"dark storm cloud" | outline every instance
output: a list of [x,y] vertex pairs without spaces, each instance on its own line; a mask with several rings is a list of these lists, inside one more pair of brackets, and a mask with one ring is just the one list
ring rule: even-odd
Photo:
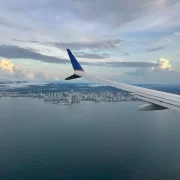
[[64,59],[59,58],[51,56],[44,55],[39,53],[35,51],[32,50],[34,49],[27,49],[16,46],[4,45],[0,45],[0,56],[2,57],[11,58],[28,59],[38,60],[49,63],[65,63],[69,62]]
[[[27,49],[16,46],[4,45],[0,45],[0,56],[3,57],[11,59],[28,59],[37,60],[48,63],[63,64],[70,63],[69,60],[64,59],[52,56],[45,55],[38,53],[40,52],[33,51],[33,49]],[[121,67],[151,67],[160,66],[156,63],[148,62],[81,62],[82,65],[102,66]],[[97,59],[104,58],[109,55],[105,54],[104,53],[104,57],[100,55],[82,53],[78,55],[81,56],[83,56],[87,58],[89,55],[89,58],[93,58],[93,57]],[[67,57],[68,59],[68,54]]]
[[161,47],[149,48],[147,50],[148,52],[152,52],[161,50],[165,48],[165,46],[159,46]]

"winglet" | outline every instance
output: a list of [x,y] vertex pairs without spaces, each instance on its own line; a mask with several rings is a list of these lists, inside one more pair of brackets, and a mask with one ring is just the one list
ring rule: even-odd
[[68,77],[64,80],[69,80],[74,79],[82,77],[81,76],[84,72],[83,68],[81,66],[72,53],[68,48],[67,50],[68,54],[71,61],[72,67],[73,65],[74,73],[74,74],[69,77]]
[[74,71],[84,71],[82,67],[81,67],[79,63],[76,59],[72,53],[68,48],[67,51],[72,64]]

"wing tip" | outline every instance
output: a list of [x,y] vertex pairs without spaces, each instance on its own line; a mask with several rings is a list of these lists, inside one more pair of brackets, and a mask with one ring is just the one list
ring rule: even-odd
[[71,61],[72,66],[73,66],[74,71],[85,71],[83,69],[73,54],[70,49],[67,49],[68,54]]

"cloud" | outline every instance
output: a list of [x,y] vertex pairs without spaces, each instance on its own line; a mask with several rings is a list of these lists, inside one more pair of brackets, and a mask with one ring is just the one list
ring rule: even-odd
[[29,70],[24,70],[18,65],[13,64],[12,62],[6,59],[2,59],[1,61],[0,59],[0,80],[49,80],[56,79],[56,77],[51,77],[46,74],[43,72],[32,72]]
[[161,69],[171,70],[172,65],[171,67],[169,60],[162,58],[158,61],[159,67]]
[[[121,73],[121,79],[122,83],[124,81],[130,83],[161,83],[163,84],[168,83],[175,84],[180,82],[180,80],[176,77],[179,77],[180,73],[180,71],[176,71],[172,69],[171,65],[167,59],[162,58],[156,63],[135,62],[112,62],[111,66],[128,67],[142,67],[135,71],[127,73],[126,72],[123,76]],[[60,77],[53,77],[48,75],[43,72],[33,72],[29,70],[24,70],[18,65],[13,64],[12,62],[6,59],[2,59],[0,62],[0,80],[24,80],[28,81],[43,80],[43,81],[60,80]],[[105,63],[101,63],[105,66],[107,64]],[[110,62],[108,62],[107,61],[108,67]],[[116,75],[117,79],[118,75]]]
[[[63,64],[70,64],[69,59],[65,59],[60,58],[52,56],[44,55],[43,55],[38,52],[33,51],[33,49],[27,49],[16,46],[0,45],[0,56],[3,57],[13,59],[22,59],[37,60],[48,63]],[[107,61],[105,62],[87,61],[89,62],[81,62],[82,65],[102,66],[121,67],[151,67],[158,66],[158,64],[153,62],[134,62],[128,61],[130,62],[115,61],[108,59],[108,55],[106,54],[99,55],[86,53],[82,52],[78,53],[76,52],[78,56],[77,57],[85,58],[98,59],[103,59],[107,58]],[[67,57],[68,58],[68,54]]]
[[33,31],[34,29],[33,28],[28,26],[29,25],[20,24],[7,19],[4,17],[0,17],[0,26],[3,26],[9,28],[15,29],[21,31]]
[[141,0],[134,0],[129,3],[129,1],[119,0],[113,0],[113,3],[109,1],[99,0],[90,1],[88,0],[71,0],[67,1],[51,0],[32,0],[26,3],[22,0],[16,0],[16,3],[9,1],[2,0],[1,4],[9,10],[14,12],[31,14],[29,13],[35,12],[33,13],[39,12],[41,13],[46,12],[50,16],[62,17],[62,15],[66,13],[84,20],[89,21],[94,21],[100,23],[105,23],[119,25],[123,25],[123,24],[141,17],[141,16],[145,15],[153,10],[160,10],[170,6],[178,2],[178,0],[145,0],[147,1]]
[[160,37],[159,39],[153,40],[153,44],[161,44],[164,45],[159,47],[164,47],[165,43],[167,45],[175,40],[178,40],[180,37],[180,32],[175,32],[169,35]]
[[90,40],[75,42],[50,42],[46,44],[52,45],[63,50],[69,48],[69,49],[78,50],[103,50],[112,49],[118,47],[123,40],[119,39],[100,40],[94,40],[90,39]]
[[[17,81],[17,80],[30,81],[35,81],[40,80],[44,82],[49,81],[54,81],[58,80],[58,81],[63,77],[57,77],[51,76],[43,72],[33,72],[29,70],[25,70],[23,69],[18,65],[13,64],[12,62],[6,59],[2,59],[1,61],[0,59],[0,80]],[[118,67],[116,66],[123,67],[147,67],[156,66],[158,65],[153,63],[133,62],[110,62],[112,63],[108,62],[106,63],[100,63],[97,65],[102,65],[107,66],[105,65],[111,66]],[[163,67],[168,66],[168,62],[162,59],[161,62],[161,66]],[[85,62],[84,64],[86,64]]]
[[[52,56],[44,55],[40,53],[35,51],[34,49],[30,48],[28,49],[16,46],[6,45],[0,45],[0,56],[3,57],[12,59],[16,59],[18,58],[20,59],[39,60],[43,62],[49,63],[64,64],[69,63],[69,59],[65,59],[60,58]],[[93,54],[82,52],[75,52],[75,55],[77,55],[77,57],[82,58],[100,59],[104,59],[105,58],[109,56],[106,54],[99,55],[97,54]],[[88,62],[83,62],[81,63],[87,65],[92,63]],[[91,64],[94,65],[94,63]],[[66,57],[68,58],[68,56]]]
[[[178,42],[180,37],[180,32],[176,31],[178,32],[169,33],[171,34],[168,33],[168,35],[164,35],[159,38],[152,40],[150,40],[148,44],[150,44],[150,46],[157,46],[155,47],[151,47],[146,49],[147,52],[153,52],[162,50],[166,48],[168,52],[168,47],[169,45],[173,45],[173,42]],[[147,42],[146,43],[147,45]]]
[[21,69],[20,69],[18,65],[15,65],[10,61],[6,59],[2,59],[0,62],[0,79],[10,79],[8,80],[17,79],[31,79],[32,77],[31,73],[29,71],[25,71]]
[[118,0],[114,0],[113,3],[111,1],[97,0],[99,1],[79,0],[75,0],[73,4],[74,6],[74,13],[75,13],[81,18],[87,21],[92,21],[100,23],[104,23],[118,27],[119,27],[131,21],[133,21],[146,15],[152,12],[153,10],[156,11],[174,4],[178,2],[178,0],[158,0],[154,1],[150,0],[143,1],[145,0],[137,0],[131,1],[131,3],[128,1]]
[[148,48],[147,50],[148,52],[152,52],[161,50],[165,48],[165,46],[160,46],[158,47],[152,48]]
[[28,43],[26,42],[31,43],[35,43],[42,44],[38,41],[34,40],[23,40],[17,39],[13,39],[11,40],[17,42]]
[[174,35],[178,37],[180,37],[180,32],[175,32]]
[[[82,65],[114,67],[141,67],[151,69],[150,67],[163,71],[163,69],[158,68],[160,62],[156,63],[147,61],[147,57],[150,59],[154,58],[155,53],[148,52],[158,52],[165,56],[173,53],[178,55],[178,41],[180,36],[178,31],[180,23],[179,16],[179,9],[180,5],[179,0],[134,0],[130,1],[118,0],[109,1],[99,0],[71,0],[67,1],[51,0],[33,0],[29,1],[19,0],[14,1],[8,0],[2,0],[0,8],[0,31],[1,35],[0,44],[0,57],[15,59],[23,59],[23,62],[29,62],[35,60],[48,63],[61,64],[67,64],[71,67],[69,59],[66,51],[67,47],[71,49]],[[167,48],[170,42],[175,43],[171,49]],[[44,69],[45,72],[50,71],[47,65]],[[43,77],[44,75],[40,73],[35,77]],[[109,71],[114,71],[115,68],[109,68]],[[152,40],[157,38],[156,42],[152,43]],[[140,51],[143,45],[144,52]],[[143,42],[151,42],[144,45]],[[42,67],[36,65],[36,69]],[[141,62],[145,59],[147,62]],[[128,56],[130,52],[131,56]],[[125,68],[123,71],[127,71]]]
[[127,56],[131,55],[127,52],[126,52],[121,55],[122,56]]
[[[105,59],[109,57],[110,56],[106,53],[103,53],[103,51],[111,50],[117,48],[119,48],[120,44],[124,41],[121,39],[107,39],[103,40],[93,39],[88,38],[87,40],[82,40],[78,42],[74,41],[75,42],[42,42],[34,40],[27,40],[13,39],[14,42],[29,43],[38,44],[42,45],[55,47],[62,50],[62,51],[66,51],[67,48],[73,50],[74,53],[77,58],[94,59]],[[127,56],[130,54],[128,53],[124,53],[120,56]],[[34,51],[35,51],[35,49],[31,49]],[[99,51],[102,51],[100,54]]]
[[140,67],[146,68],[149,67],[158,67],[159,65],[158,63],[150,62],[100,62],[96,63],[96,65],[103,66],[118,67],[130,67],[128,68],[133,67],[131,68]]
[[132,83],[146,83],[151,84],[155,83],[160,84],[178,84],[180,83],[180,79],[178,78],[176,78],[180,76],[180,71],[174,70],[171,65],[167,59],[162,58],[157,62],[159,65],[159,66],[151,68],[140,68],[135,71],[131,72],[125,73],[125,76],[126,82]]
[[7,58],[11,58],[18,59],[16,58],[23,59],[27,59],[38,60],[49,63],[58,63],[56,64],[61,63],[61,64],[63,63],[67,63],[67,61],[65,59],[59,58],[52,56],[45,55],[41,54],[38,52],[36,52],[31,49],[22,48],[17,46],[9,45],[0,45],[0,56],[3,57]]
[[[51,46],[55,47],[64,51],[67,49],[70,49],[74,51],[79,51],[80,49],[80,52],[75,52],[75,55],[80,58],[103,59],[108,57],[108,55],[107,53],[95,54],[94,51],[107,50],[118,48],[119,46],[123,41],[122,39],[106,39],[102,40],[96,39],[92,39],[88,38],[87,40],[83,40],[71,42],[42,42],[34,40],[29,40],[11,39],[15,42],[28,43],[38,44],[47,46]],[[123,56],[129,55],[129,53],[123,53]],[[89,52],[83,52],[83,50],[86,51],[91,51]]]
[[78,58],[94,59],[105,59],[109,57],[108,54],[103,53],[103,54],[92,53],[80,52],[81,53],[75,52],[74,55]]
[[2,59],[0,62],[0,70],[5,70],[11,73],[15,70],[12,69],[14,68],[14,64],[9,61],[5,59]]

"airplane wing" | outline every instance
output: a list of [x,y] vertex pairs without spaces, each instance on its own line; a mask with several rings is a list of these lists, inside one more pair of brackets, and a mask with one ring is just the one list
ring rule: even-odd
[[135,86],[117,82],[101,78],[88,75],[83,69],[72,53],[68,48],[67,50],[68,54],[72,64],[74,70],[74,74],[71,76],[65,79],[65,80],[69,80],[82,77],[92,81],[98,82],[103,84],[117,88],[123,90],[130,92],[133,96],[134,97],[143,101],[148,102],[142,106],[138,108],[141,111],[160,110],[167,109],[171,109],[175,110],[180,111],[180,96],[175,94],[167,93],[160,91]]

